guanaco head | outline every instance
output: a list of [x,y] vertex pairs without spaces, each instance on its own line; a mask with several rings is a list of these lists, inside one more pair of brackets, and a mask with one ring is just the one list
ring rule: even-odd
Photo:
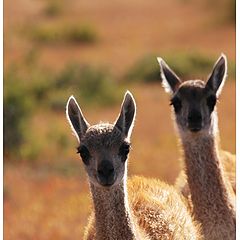
[[159,62],[162,80],[162,83],[166,91],[171,93],[171,98],[170,103],[173,107],[178,128],[180,131],[185,133],[188,132],[196,134],[205,131],[209,131],[213,130],[214,121],[216,120],[216,115],[215,106],[218,98],[220,94],[226,78],[227,72],[227,61],[226,57],[223,53],[216,62],[208,80],[206,83],[200,80],[190,80],[182,82],[180,79],[161,58],[157,58],[158,62]]
[[114,124],[104,123],[90,126],[90,125],[85,118],[78,104],[73,96],[70,97],[67,103],[66,112],[67,117],[72,129],[80,144],[77,149],[77,153],[79,153],[81,157],[90,181],[93,184],[102,187],[108,188],[121,182],[126,171],[127,160],[130,149],[130,138],[135,119],[136,107],[135,101],[131,93],[127,91],[124,97],[119,116],[118,117]]

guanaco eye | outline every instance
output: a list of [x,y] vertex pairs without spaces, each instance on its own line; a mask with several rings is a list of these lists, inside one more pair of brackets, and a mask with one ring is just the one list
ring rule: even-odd
[[171,100],[170,105],[173,105],[175,112],[177,113],[181,110],[182,106],[181,100],[177,97],[175,97]]
[[77,152],[78,153],[79,153],[81,157],[84,164],[88,165],[89,163],[90,155],[89,151],[86,146],[82,145],[78,147]]
[[215,95],[210,95],[207,99],[207,104],[209,108],[210,112],[212,112],[213,111],[216,104],[216,102],[217,100]]
[[122,160],[122,161],[126,161],[128,154],[130,150],[130,144],[125,142],[120,146],[118,155],[121,156]]

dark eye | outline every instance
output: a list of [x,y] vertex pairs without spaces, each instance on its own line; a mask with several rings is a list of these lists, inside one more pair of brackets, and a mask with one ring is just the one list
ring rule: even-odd
[[210,112],[212,112],[213,111],[216,104],[216,102],[217,100],[215,95],[212,95],[208,97],[207,100],[207,104],[209,108]]
[[79,147],[78,146],[77,153],[79,153],[81,157],[83,162],[84,162],[84,164],[88,165],[90,156],[90,154],[86,146],[82,145]]
[[170,105],[173,105],[175,112],[177,113],[181,110],[182,104],[180,99],[176,97],[172,99]]
[[125,142],[124,142],[119,149],[119,151],[118,155],[121,156],[122,160],[122,161],[126,161],[128,154],[130,150],[130,144]]

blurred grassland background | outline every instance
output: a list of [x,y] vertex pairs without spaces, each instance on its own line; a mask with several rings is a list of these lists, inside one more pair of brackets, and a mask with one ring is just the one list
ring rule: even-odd
[[125,90],[129,89],[135,96],[137,103],[137,118],[132,138],[133,146],[129,163],[129,175],[137,174],[149,177],[155,177],[172,184],[181,168],[179,161],[180,153],[169,106],[169,97],[161,87],[159,72],[156,56],[162,56],[182,79],[200,78],[206,80],[218,56],[223,52],[228,56],[229,75],[218,105],[220,130],[222,147],[235,153],[235,1],[229,0],[210,1],[190,0],[109,1],[45,0],[4,0],[4,240],[38,239],[81,239],[90,209],[90,199],[87,180],[81,161],[75,150],[77,143],[65,118],[65,105],[69,96],[73,94],[78,101],[86,117],[90,123],[105,121],[113,122],[118,114]]

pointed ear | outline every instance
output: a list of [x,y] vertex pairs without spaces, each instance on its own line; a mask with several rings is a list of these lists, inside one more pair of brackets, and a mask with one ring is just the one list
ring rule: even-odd
[[210,76],[208,82],[207,80],[206,88],[210,89],[215,93],[217,97],[219,96],[224,85],[226,77],[227,77],[227,59],[225,55],[223,54],[221,54],[221,55],[215,64],[212,72]]
[[130,138],[134,123],[136,112],[136,104],[134,99],[132,95],[128,90],[125,94],[124,99],[122,104],[120,113],[118,118],[115,123],[115,127],[116,127],[123,133],[126,138]]
[[87,130],[89,126],[89,124],[84,117],[80,108],[77,102],[73,96],[71,96],[68,100],[66,107],[66,116],[74,133],[78,140],[80,142],[83,136]]
[[178,88],[181,83],[181,81],[179,78],[170,68],[165,62],[162,58],[158,57],[157,60],[160,66],[160,72],[162,80],[162,84],[166,92],[174,93]]

